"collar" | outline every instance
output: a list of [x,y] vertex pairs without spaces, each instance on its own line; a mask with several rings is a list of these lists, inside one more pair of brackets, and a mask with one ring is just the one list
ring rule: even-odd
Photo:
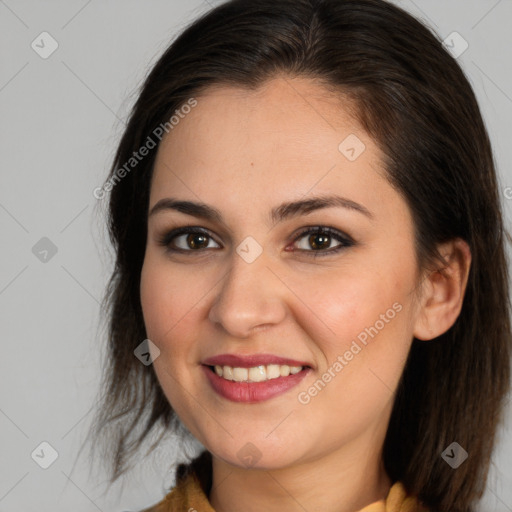
[[[182,478],[174,489],[166,495],[162,501],[153,507],[144,510],[141,512],[215,512],[207,496],[204,491],[196,474],[192,472]],[[406,490],[401,482],[396,482],[391,487],[386,499],[382,499],[366,506],[358,512],[429,512],[415,496],[408,496]]]

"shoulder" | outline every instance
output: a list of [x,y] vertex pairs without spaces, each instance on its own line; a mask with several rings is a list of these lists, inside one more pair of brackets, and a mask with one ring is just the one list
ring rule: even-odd
[[194,459],[188,463],[179,464],[176,471],[176,485],[161,501],[154,505],[138,512],[214,512],[208,499],[209,491],[211,487],[212,473],[212,467],[211,454],[205,450]]
[[183,511],[188,512],[190,507],[187,508],[187,505],[190,500],[190,495],[196,493],[196,483],[193,475],[187,475],[184,479],[180,480],[174,488],[158,503],[142,510],[139,512],[179,512]]
[[391,512],[431,512],[419,499],[417,496],[408,493],[405,486],[401,481],[398,481],[393,484],[385,501],[385,510]]

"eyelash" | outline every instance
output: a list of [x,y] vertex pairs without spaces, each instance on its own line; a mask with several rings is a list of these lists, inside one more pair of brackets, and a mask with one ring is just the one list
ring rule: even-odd
[[[307,235],[313,234],[322,235],[328,235],[342,244],[334,248],[327,249],[313,250],[298,249],[299,252],[308,253],[308,256],[315,257],[332,255],[344,249],[354,246],[355,242],[348,236],[339,231],[329,227],[321,226],[311,226],[305,228],[297,235],[293,241],[295,243]],[[177,237],[184,234],[200,234],[212,239],[217,243],[209,233],[205,229],[193,226],[186,226],[174,229],[164,234],[158,241],[159,245],[166,247],[169,252],[174,253],[200,253],[206,249],[189,249],[171,248],[171,242]]]

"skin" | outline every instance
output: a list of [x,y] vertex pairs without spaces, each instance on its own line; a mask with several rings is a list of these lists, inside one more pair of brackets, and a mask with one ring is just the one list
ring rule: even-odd
[[[219,210],[224,221],[206,220],[170,209],[149,215],[147,244],[141,279],[141,301],[148,336],[162,351],[152,364],[166,397],[190,432],[213,454],[213,484],[209,499],[217,512],[295,510],[353,512],[386,496],[392,483],[382,465],[382,449],[396,390],[414,336],[425,341],[445,332],[459,315],[471,258],[467,245],[459,239],[440,247],[448,262],[445,273],[420,271],[415,257],[412,218],[407,204],[386,179],[380,149],[350,114],[352,105],[340,95],[335,96],[312,79],[277,76],[254,91],[228,86],[210,88],[197,97],[198,104],[163,140],[158,151],[150,194],[150,211],[159,200],[169,197],[205,203]],[[308,362],[314,368],[298,386],[265,402],[247,404],[229,401],[216,394],[203,374],[201,360],[223,353],[249,354],[268,353]],[[359,352],[308,404],[299,403],[298,394],[308,390],[349,349],[353,341],[398,302],[401,309]],[[344,207],[323,208],[272,224],[268,212],[282,203],[332,194],[340,195],[364,206],[372,217]],[[296,238],[305,226],[328,226],[352,238],[354,245],[314,258],[308,235]],[[188,253],[172,253],[158,242],[172,228],[197,225],[209,231],[205,249],[191,249],[185,234],[174,241]],[[352,162],[337,147],[349,134],[355,134],[367,148]],[[250,235],[264,251],[249,264],[235,250]],[[237,454],[249,442],[255,446],[260,459],[249,469]],[[341,243],[333,237],[323,247],[334,248]]]

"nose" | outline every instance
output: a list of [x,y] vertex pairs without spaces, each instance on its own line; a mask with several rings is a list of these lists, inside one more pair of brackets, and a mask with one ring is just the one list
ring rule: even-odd
[[285,296],[286,291],[284,285],[276,276],[275,271],[270,269],[264,252],[254,261],[250,263],[246,261],[234,251],[229,263],[230,267],[223,280],[219,291],[209,311],[209,320],[223,328],[230,336],[242,339],[250,336],[254,331],[269,328],[282,322],[286,315]]

